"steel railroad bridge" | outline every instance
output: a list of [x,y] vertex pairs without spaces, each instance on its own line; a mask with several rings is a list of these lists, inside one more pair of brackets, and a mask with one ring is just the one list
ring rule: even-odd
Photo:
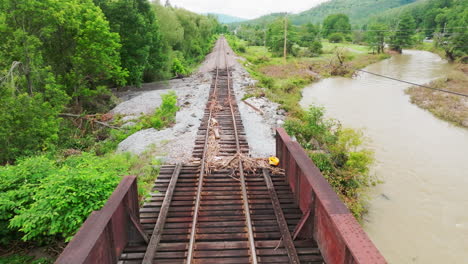
[[131,264],[136,263],[283,263],[374,264],[387,263],[383,257],[298,143],[292,140],[282,128],[278,129],[276,136],[276,154],[285,173],[276,175],[267,168],[258,168],[254,172],[244,170],[241,160],[236,170],[207,168],[208,140],[216,124],[220,156],[248,155],[249,149],[241,119],[233,92],[231,74],[226,57],[226,41],[222,36],[215,47],[218,65],[214,71],[209,100],[195,143],[193,158],[200,161],[192,164],[175,164],[163,166],[153,188],[152,196],[139,208],[136,177],[128,176],[123,179],[102,209],[91,214],[57,260],[58,264],[105,263]]

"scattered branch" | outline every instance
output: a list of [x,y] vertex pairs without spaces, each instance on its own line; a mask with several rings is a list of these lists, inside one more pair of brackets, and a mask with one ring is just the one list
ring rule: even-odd
[[119,127],[113,126],[103,122],[96,120],[95,115],[80,115],[68,113],[62,113],[58,115],[61,117],[71,117],[84,119],[90,122],[92,122],[100,125],[103,126],[114,129],[122,129]]

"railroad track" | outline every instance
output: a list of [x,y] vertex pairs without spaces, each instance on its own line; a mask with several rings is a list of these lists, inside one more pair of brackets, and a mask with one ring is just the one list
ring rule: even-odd
[[229,67],[226,56],[225,40],[221,39],[217,45],[217,63],[210,92],[210,96],[196,140],[193,156],[197,163],[168,165],[162,167],[151,196],[140,211],[140,222],[150,238],[149,244],[131,244],[127,246],[118,263],[303,263],[324,263],[315,241],[309,240],[293,240],[293,233],[300,220],[302,214],[294,200],[293,195],[283,175],[271,175],[267,169],[259,168],[253,172],[246,172],[240,159],[236,170],[208,168],[208,156],[212,154],[209,145],[210,137],[215,137],[219,146],[216,156],[227,157],[241,154],[248,155],[248,144],[234,95]]

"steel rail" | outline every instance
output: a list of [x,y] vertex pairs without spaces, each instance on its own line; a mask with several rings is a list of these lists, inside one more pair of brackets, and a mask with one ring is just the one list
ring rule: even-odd
[[[188,264],[192,263],[193,258],[193,254],[195,242],[196,228],[198,220],[198,216],[201,200],[201,196],[203,185],[204,178],[205,174],[205,161],[208,143],[209,134],[211,125],[211,121],[213,112],[213,108],[211,105],[208,120],[206,131],[205,139],[205,143],[203,148],[203,152],[201,164],[200,174],[198,183],[196,199],[191,229],[189,244],[186,262]],[[217,56],[216,71],[215,84],[213,94],[211,95],[212,99],[211,98],[212,103],[216,96],[217,86],[218,86],[219,70],[218,62],[220,61],[219,50]]]
[[256,264],[258,263],[256,251],[255,240],[254,238],[249,206],[248,201],[245,178],[242,161],[240,157],[241,151],[239,140],[237,127],[235,114],[234,113],[234,109],[232,103],[231,89],[230,78],[230,74],[229,67],[226,56],[226,53],[224,49],[224,40],[223,43],[223,51],[225,63],[225,67],[227,71],[228,95],[228,99],[231,112],[232,119],[237,150],[237,154],[239,155],[239,159],[238,163],[241,185],[243,202],[244,212],[245,215],[248,234],[249,246],[251,254],[252,263]]
[[157,250],[157,247],[160,241],[163,231],[164,231],[164,227],[169,209],[172,199],[173,195],[180,173],[182,166],[180,163],[177,163],[175,167],[163,201],[157,221],[152,234],[151,238],[144,255],[143,264],[149,264],[153,263],[153,260]]
[[286,248],[289,259],[289,264],[299,264],[300,262],[294,243],[293,239],[289,230],[288,225],[282,210],[281,205],[274,186],[273,182],[269,173],[268,169],[264,168],[262,170],[264,178],[272,203],[274,211],[280,231],[285,248]]

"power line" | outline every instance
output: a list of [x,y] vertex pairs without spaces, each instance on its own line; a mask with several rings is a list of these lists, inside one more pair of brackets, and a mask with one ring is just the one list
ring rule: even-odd
[[[417,28],[415,29],[399,29],[401,30],[396,29],[380,30],[356,29],[345,30],[337,29],[329,29],[329,31],[349,31],[368,32],[391,32],[410,31],[423,31],[430,30],[443,29],[441,28],[425,28],[419,29],[421,28]],[[468,29],[468,26],[464,26],[466,27],[457,27],[445,28],[445,30],[454,29]]]
[[468,97],[468,94],[465,94],[451,91],[427,86],[403,80],[398,79],[391,77],[375,73],[359,69],[354,69],[357,71],[359,71],[374,75],[380,77],[385,78],[396,81],[405,83],[424,88],[431,89],[437,91],[448,93],[461,96]]

